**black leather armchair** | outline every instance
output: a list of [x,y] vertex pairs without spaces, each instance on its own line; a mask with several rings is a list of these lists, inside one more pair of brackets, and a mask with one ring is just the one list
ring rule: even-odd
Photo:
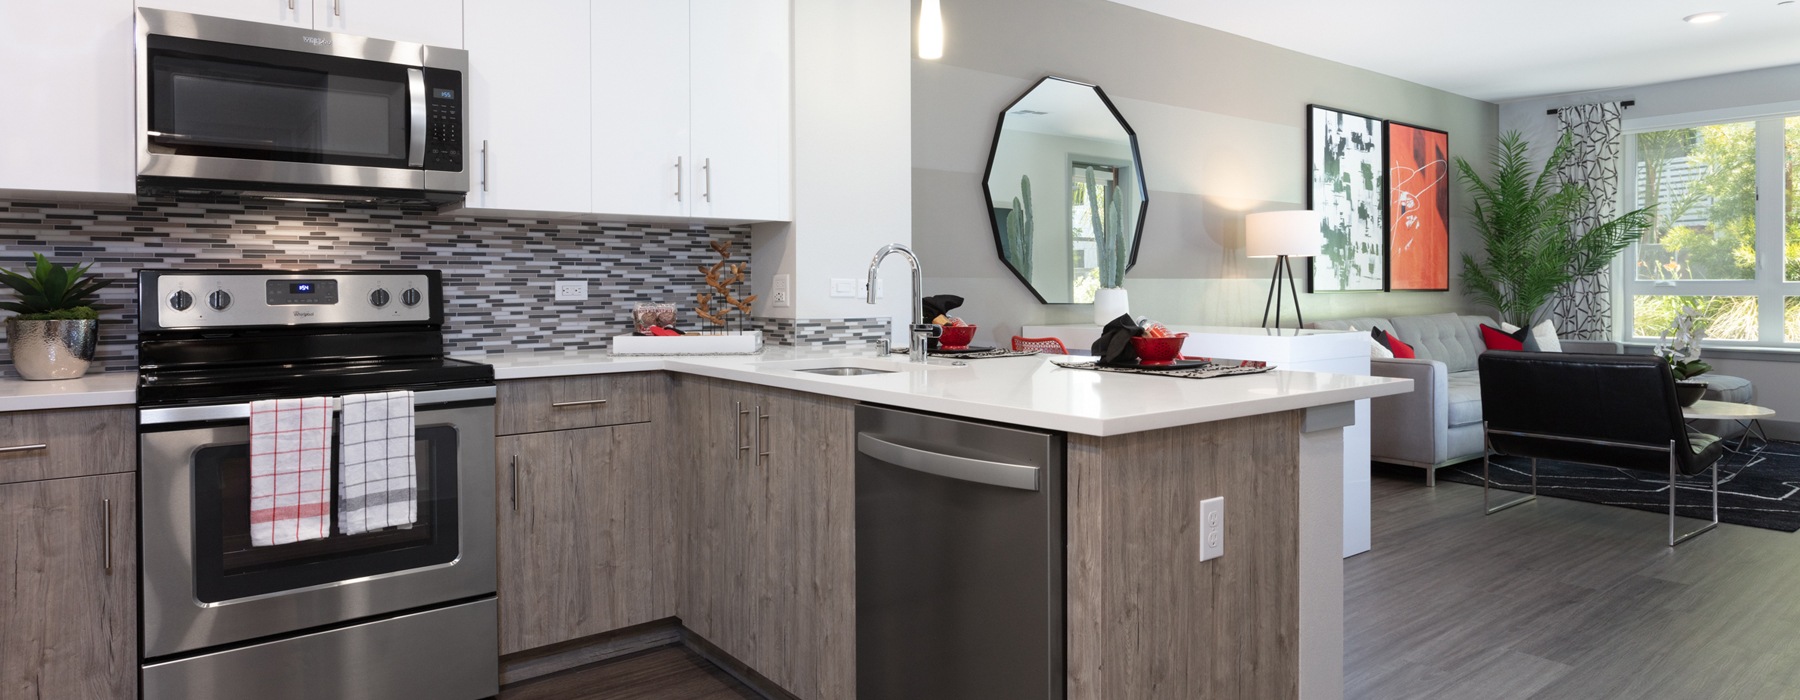
[[[1489,453],[1531,458],[1532,494],[1498,506],[1488,506],[1488,458],[1484,456],[1484,506],[1489,514],[1533,500],[1536,496],[1536,463],[1539,458],[1669,473],[1670,547],[1718,525],[1718,463],[1724,447],[1715,436],[1689,431],[1682,416],[1667,363],[1660,357],[1489,351],[1479,357],[1485,435]],[[1712,467],[1712,523],[1677,537],[1675,527],[1676,475],[1696,475]]]

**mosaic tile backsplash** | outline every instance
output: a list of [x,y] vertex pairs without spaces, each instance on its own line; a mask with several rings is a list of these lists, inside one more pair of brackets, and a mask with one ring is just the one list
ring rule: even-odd
[[888,318],[806,319],[784,319],[760,318],[756,320],[764,334],[765,343],[780,345],[841,347],[874,345],[878,340],[889,338],[890,327]]
[[[136,205],[87,205],[0,201],[0,265],[16,270],[36,252],[62,263],[93,263],[92,271],[117,282],[103,292],[102,332],[97,364],[107,371],[135,370],[136,268],[434,268],[442,271],[446,287],[446,340],[454,352],[605,348],[609,336],[630,329],[630,309],[635,302],[674,302],[686,313],[705,279],[696,267],[718,259],[707,243],[720,239],[732,240],[737,260],[749,259],[749,227],[684,227],[580,221],[478,218],[402,209],[346,205],[299,208],[258,203],[143,200]],[[554,302],[554,281],[563,278],[588,280],[590,298],[583,302]],[[849,338],[864,323],[820,322],[835,329],[794,335],[826,339]],[[16,377],[8,356],[0,352],[0,376]]]

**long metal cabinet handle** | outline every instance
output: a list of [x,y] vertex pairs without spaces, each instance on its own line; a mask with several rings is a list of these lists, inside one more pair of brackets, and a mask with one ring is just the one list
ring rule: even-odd
[[489,189],[488,177],[489,145],[488,140],[484,139],[482,142],[481,153],[481,165],[480,182],[482,191],[486,193]]
[[297,0],[288,0],[288,9],[293,10],[297,9],[296,4]]
[[332,0],[332,4],[333,12],[334,16],[341,16],[340,5],[341,0]]
[[605,399],[595,399],[593,400],[585,400],[562,402],[555,402],[550,405],[554,408],[593,405],[601,405],[605,404],[609,401]]
[[682,201],[683,193],[683,158],[679,156],[675,159],[676,181],[676,185],[674,194],[677,201]]
[[426,89],[421,68],[407,68],[410,102],[410,137],[408,147],[408,167],[418,168],[423,166],[426,146],[427,115],[428,109]]
[[857,451],[889,464],[921,472],[954,479],[1010,488],[1035,491],[1040,489],[1040,468],[1036,466],[998,462],[944,454],[900,444],[865,432],[857,435]]
[[744,454],[752,449],[751,445],[747,444],[744,439],[744,416],[751,412],[745,410],[741,401],[734,402],[736,415],[734,421],[736,432],[736,436],[734,440],[739,464],[741,465]]
[[36,444],[12,446],[0,448],[0,453],[15,452],[29,451],[47,449],[47,444],[40,443]]
[[758,449],[756,454],[758,466],[766,466],[765,460],[769,457],[771,453],[766,436],[765,427],[770,416],[762,411],[762,407],[759,404],[756,408],[756,428],[755,443]]
[[511,455],[510,466],[510,486],[509,491],[511,499],[511,504],[513,512],[518,513],[518,479],[517,454]]
[[103,544],[103,565],[105,574],[110,576],[113,570],[112,539],[112,512],[111,499],[103,498],[102,538]]
[[710,157],[703,160],[704,186],[703,196],[706,202],[711,202],[711,184]]

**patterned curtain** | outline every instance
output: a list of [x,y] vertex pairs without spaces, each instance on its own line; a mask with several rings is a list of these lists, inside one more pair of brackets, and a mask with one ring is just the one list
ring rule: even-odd
[[[1616,216],[1620,181],[1623,137],[1621,119],[1622,108],[1616,101],[1594,104],[1564,107],[1557,113],[1563,132],[1571,134],[1573,150],[1560,174],[1564,183],[1584,185],[1592,195],[1572,234],[1581,235],[1590,228]],[[1573,339],[1610,340],[1612,336],[1611,268],[1605,268],[1595,275],[1579,278],[1567,285],[1549,304],[1549,314],[1560,336]]]

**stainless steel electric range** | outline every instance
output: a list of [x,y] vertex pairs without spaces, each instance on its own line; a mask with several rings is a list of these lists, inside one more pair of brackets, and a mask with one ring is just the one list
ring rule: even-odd
[[[480,698],[498,694],[494,486],[494,383],[492,367],[445,358],[442,332],[444,301],[440,275],[429,270],[279,271],[145,271],[139,272],[139,411],[143,634],[142,687],[146,700]],[[256,399],[332,397],[403,389],[413,391],[417,513],[414,523],[350,535],[339,534],[286,544],[252,546],[249,410]],[[334,426],[339,419],[339,399],[330,398]]]

